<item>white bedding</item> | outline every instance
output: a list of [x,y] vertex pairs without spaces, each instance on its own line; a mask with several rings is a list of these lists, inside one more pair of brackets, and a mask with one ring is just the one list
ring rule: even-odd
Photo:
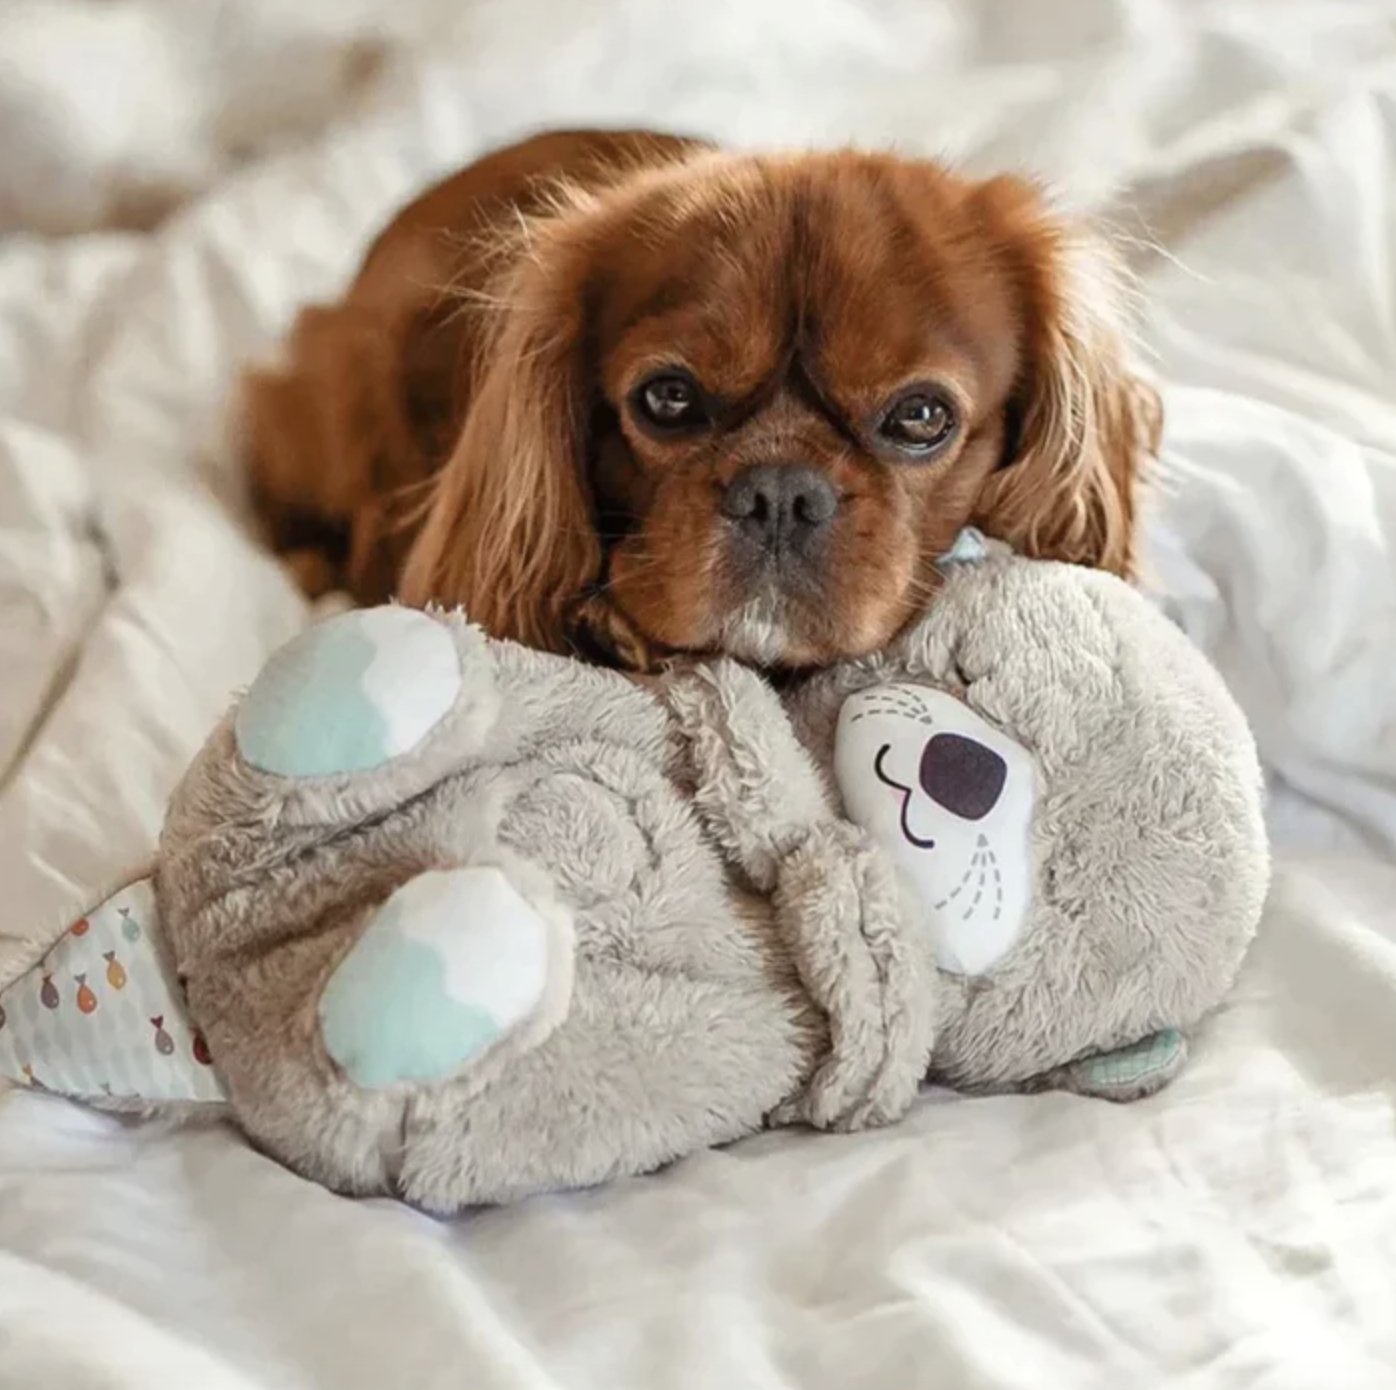
[[347,1203],[293,1178],[221,1130],[166,1134],[28,1095],[0,1096],[0,1387],[411,1387],[1138,1386],[1386,1387],[1396,1383],[1396,9],[1381,0],[1016,0],[736,0],[684,5],[503,2],[453,6],[455,24],[400,55],[376,92],[306,145],[225,175],[154,233],[0,240],[0,980],[149,850],[166,792],[230,693],[306,613],[244,528],[222,407],[238,361],[268,347],[301,298],[334,292],[388,210],[437,172],[537,122],[641,120],[751,143],[859,139],[954,155],[981,169],[1030,164],[1131,237],[1151,308],[1145,333],[1167,387],[1167,471],[1148,526],[1153,588],[1221,667],[1252,717],[1271,777],[1279,872],[1263,935],[1234,999],[1197,1040],[1189,1071],[1157,1099],[1122,1109],[1063,1096],[969,1100],[933,1095],[896,1131],[847,1139],[772,1134],[606,1190],[438,1224],[388,1203]]

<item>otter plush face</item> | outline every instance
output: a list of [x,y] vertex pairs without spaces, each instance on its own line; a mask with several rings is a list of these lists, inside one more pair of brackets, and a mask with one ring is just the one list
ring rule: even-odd
[[834,773],[848,816],[868,831],[892,859],[922,905],[941,970],[975,976],[989,970],[1015,944],[1026,922],[1031,894],[1030,827],[1034,803],[1034,766],[1027,751],[946,691],[906,680],[872,686],[850,696],[841,706],[835,738]]

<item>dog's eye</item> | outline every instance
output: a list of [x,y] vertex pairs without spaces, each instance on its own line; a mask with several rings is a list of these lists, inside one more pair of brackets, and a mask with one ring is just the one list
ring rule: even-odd
[[951,403],[942,396],[926,391],[917,391],[902,397],[888,410],[879,427],[882,435],[900,449],[920,454],[927,453],[945,444],[954,433],[957,423],[955,411]]
[[670,372],[651,377],[640,386],[635,394],[635,405],[639,412],[649,423],[662,429],[686,428],[703,423],[706,417],[700,390],[692,379],[680,373]]

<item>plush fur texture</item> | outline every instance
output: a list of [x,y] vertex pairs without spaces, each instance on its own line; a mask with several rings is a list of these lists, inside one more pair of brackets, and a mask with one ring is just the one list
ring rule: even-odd
[[1030,931],[984,981],[942,976],[933,1072],[953,1085],[976,1088],[1015,1083],[1088,1052],[1110,1050],[1169,1026],[1187,1028],[1215,1003],[1239,962],[1259,918],[1269,874],[1258,762],[1250,731],[1219,677],[1183,635],[1128,587],[1104,574],[1004,559],[953,570],[941,603],[890,651],[817,677],[796,701],[794,714],[822,763],[830,752],[838,709],[852,692],[905,676],[950,691],[1029,750],[1038,768],[1038,797],[1031,830],[1035,869]]
[[[926,608],[937,583],[934,561],[970,521],[1024,553],[1130,573],[1138,481],[1159,440],[1159,400],[1130,364],[1125,281],[1105,241],[1055,213],[1036,189],[1013,178],[970,180],[932,162],[857,151],[752,155],[653,132],[552,132],[493,153],[424,193],[383,230],[342,302],[304,311],[281,364],[249,378],[246,415],[252,485],[273,539],[312,591],[342,583],[361,601],[463,604],[491,635],[649,668],[673,652],[727,653],[764,666],[811,667],[879,648]],[[795,545],[753,545],[747,488],[756,470],[822,488],[824,514]],[[950,412],[946,437],[925,450],[899,448],[883,426],[896,404],[918,393]],[[644,407],[646,384],[680,376],[695,396],[679,427],[660,428]]]
[[[286,778],[253,768],[240,756],[231,716],[213,735],[171,802],[156,879],[162,918],[196,1020],[230,1086],[234,1113],[256,1141],[294,1167],[342,1191],[392,1193],[437,1212],[649,1170],[687,1152],[781,1121],[844,1129],[896,1120],[927,1075],[967,1089],[1074,1084],[1073,1060],[1197,1021],[1224,996],[1256,926],[1269,876],[1255,751],[1243,718],[1201,655],[1120,580],[1070,567],[1002,557],[952,569],[936,609],[887,653],[822,673],[782,698],[750,670],[727,661],[646,683],[485,637],[458,617],[440,616],[456,642],[464,680],[455,708],[411,751],[358,774]],[[850,694],[894,679],[948,690],[1029,749],[1039,783],[1031,834],[1032,902],[1024,933],[999,963],[972,979],[936,970],[922,907],[868,833],[840,817],[829,772],[837,712]],[[388,893],[427,868],[497,864],[544,917],[570,925],[575,948],[568,999],[443,1082],[363,1089],[351,1083],[324,1049],[315,1008],[329,977]]]

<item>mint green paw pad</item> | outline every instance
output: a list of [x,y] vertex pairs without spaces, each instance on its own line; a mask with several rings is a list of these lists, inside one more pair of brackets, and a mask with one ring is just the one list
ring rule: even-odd
[[417,610],[387,606],[343,614],[309,629],[275,653],[251,687],[236,714],[234,729],[240,753],[251,766],[277,775],[302,777],[352,773],[375,767],[416,747],[449,711],[461,692],[462,676],[454,641],[448,628]]
[[502,871],[489,866],[423,873],[395,892],[382,906],[326,984],[319,1007],[323,1041],[329,1055],[352,1081],[365,1088],[447,1080],[538,1012],[548,990],[552,933],[548,923],[516,890]]
[[1184,1065],[1187,1055],[1187,1041],[1178,1030],[1170,1028],[1162,1030],[1127,1047],[1081,1059],[1064,1069],[1067,1086],[1079,1093],[1114,1100],[1132,1100],[1154,1093],[1174,1078]]

